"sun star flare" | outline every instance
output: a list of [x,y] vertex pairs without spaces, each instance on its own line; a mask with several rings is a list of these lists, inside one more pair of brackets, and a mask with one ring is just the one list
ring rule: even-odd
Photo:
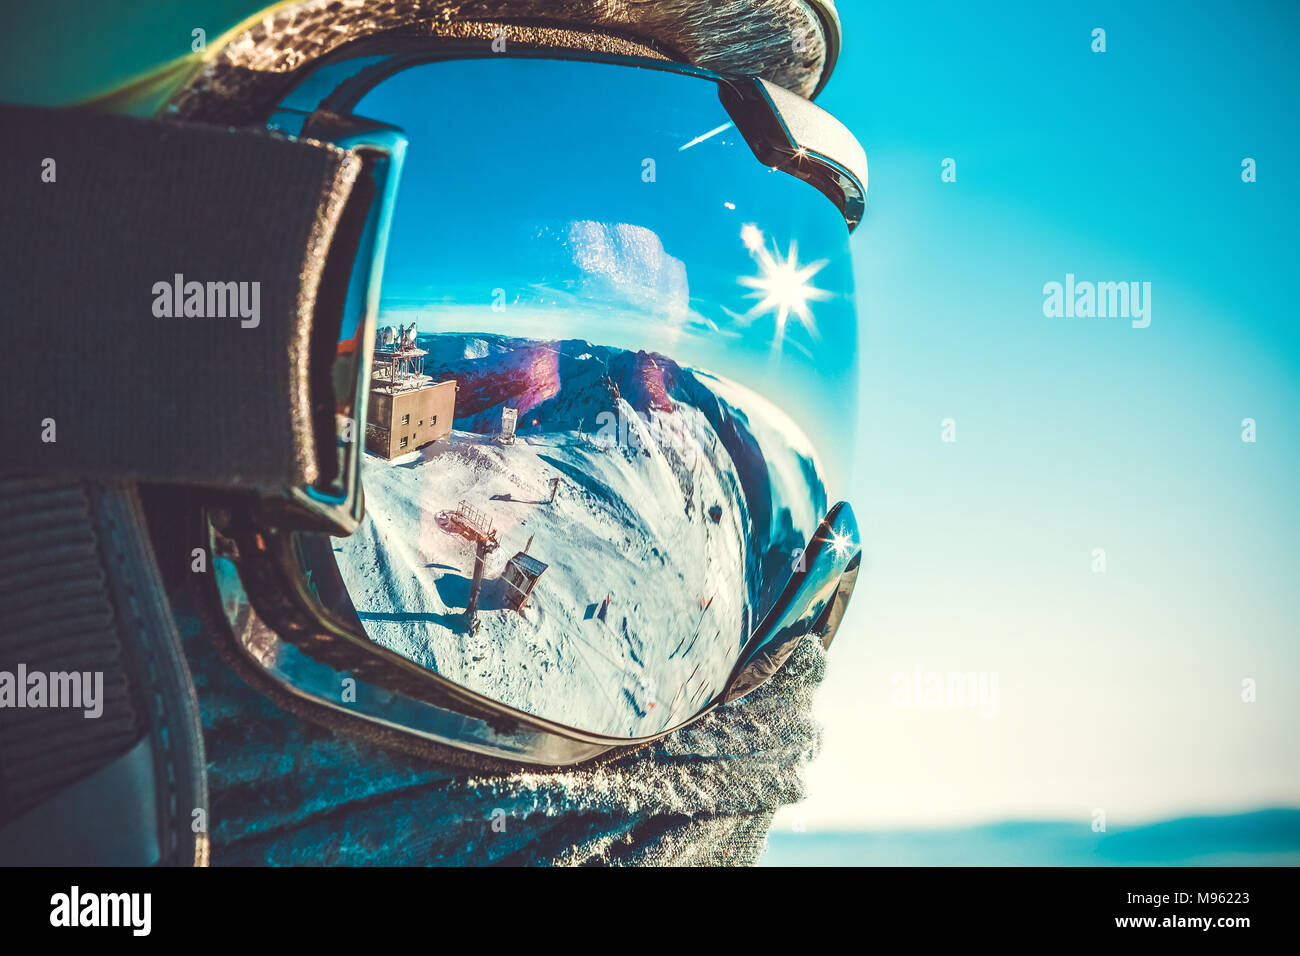
[[747,320],[771,313],[774,317],[773,349],[779,349],[783,341],[788,318],[793,314],[814,339],[818,337],[815,320],[809,303],[831,299],[831,293],[812,284],[812,278],[829,263],[824,258],[807,264],[799,264],[797,243],[792,239],[784,257],[774,243],[771,249],[767,248],[762,231],[750,223],[742,229],[741,238],[759,267],[759,275],[739,277],[738,282],[752,290],[746,297],[760,300],[745,313]]

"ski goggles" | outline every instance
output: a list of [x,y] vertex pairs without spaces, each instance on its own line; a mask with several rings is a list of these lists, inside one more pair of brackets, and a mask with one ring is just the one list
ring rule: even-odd
[[857,526],[850,505],[856,412],[857,342],[849,236],[864,211],[865,155],[850,133],[813,104],[755,77],[726,77],[661,61],[549,52],[503,57],[403,40],[364,44],[321,62],[277,106],[269,128],[357,151],[372,194],[329,359],[337,467],[277,504],[235,500],[206,511],[204,530],[215,564],[210,605],[220,599],[226,657],[256,685],[345,723],[383,728],[434,747],[540,765],[566,765],[661,736],[758,687],[808,635],[831,645],[861,562]]

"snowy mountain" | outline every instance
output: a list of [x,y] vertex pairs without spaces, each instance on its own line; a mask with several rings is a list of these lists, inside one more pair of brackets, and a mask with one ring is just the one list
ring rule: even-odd
[[[485,695],[558,722],[611,735],[644,736],[686,719],[719,691],[752,627],[787,581],[794,551],[803,546],[827,507],[810,447],[778,409],[737,385],[680,366],[663,355],[597,346],[578,340],[544,342],[478,334],[420,335],[427,373],[458,382],[453,435],[392,463],[367,455],[363,476],[368,514],[356,535],[336,541],[337,560],[359,614],[372,639]],[[466,507],[491,541],[474,627],[466,615],[476,548],[462,515]],[[520,550],[545,568],[520,612],[508,562]],[[515,442],[498,441],[502,408],[519,410]]]
[[786,582],[792,553],[803,545],[827,510],[827,499],[809,441],[746,389],[709,374],[683,368],[662,354],[595,346],[578,339],[543,342],[492,335],[445,333],[419,336],[419,346],[430,351],[427,366],[458,382],[456,429],[490,435],[499,430],[502,407],[518,408],[520,435],[582,429],[591,434],[610,422],[601,415],[616,412],[615,396],[620,397],[643,418],[669,416],[679,403],[699,410],[736,466],[748,512],[755,559],[762,572],[753,578],[752,603],[760,620]]

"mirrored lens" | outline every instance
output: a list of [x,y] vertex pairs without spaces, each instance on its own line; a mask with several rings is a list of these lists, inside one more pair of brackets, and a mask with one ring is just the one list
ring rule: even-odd
[[620,737],[646,737],[688,719],[721,692],[743,649],[780,595],[829,506],[844,494],[854,429],[856,340],[847,231],[839,211],[811,185],[760,164],[735,128],[712,81],[665,71],[597,63],[501,58],[427,63],[391,76],[359,100],[355,114],[401,127],[410,142],[389,245],[365,430],[365,520],[355,535],[333,540],[332,555],[361,628],[377,643],[496,701],[580,730]]

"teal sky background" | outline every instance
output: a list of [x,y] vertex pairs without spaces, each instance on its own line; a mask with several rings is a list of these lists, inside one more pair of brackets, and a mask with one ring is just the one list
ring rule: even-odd
[[[1097,808],[1121,826],[1174,816],[1300,805],[1298,597],[1300,334],[1294,311],[1297,132],[1299,13],[1293,3],[932,3],[921,6],[844,0],[845,47],[835,76],[820,99],[861,137],[872,165],[867,218],[853,239],[860,310],[862,380],[855,506],[866,540],[864,570],[818,702],[828,733],[805,803],[780,815],[778,826],[816,829],[932,826],[1009,818],[1089,821]],[[0,97],[13,102],[63,103],[188,50],[193,25],[222,30],[249,0],[186,4],[50,0],[0,9]],[[1152,325],[1135,330],[1123,319],[1044,319],[1042,285],[1070,272],[1085,280],[1152,282]],[[997,673],[997,712],[899,707],[893,677],[921,670]],[[1258,161],[1258,183],[1241,182],[1242,158]],[[1257,442],[1241,442],[1241,420],[1257,421]],[[1241,702],[1241,681],[1257,680],[1257,702]],[[956,160],[957,182],[941,183],[941,161]],[[1106,29],[1106,53],[1090,52],[1095,27]],[[1092,573],[1093,548],[1105,548],[1107,572]],[[955,420],[957,442],[941,442],[942,419]]]
[[[1112,823],[1300,804],[1297,499],[1300,344],[1294,303],[1297,127],[1297,7],[1283,3],[864,4],[841,3],[846,39],[838,70],[819,101],[859,134],[872,166],[867,218],[853,239],[861,317],[862,409],[856,504],[866,544],[864,570],[818,702],[827,744],[810,775],[810,800],[780,815],[779,826],[811,829],[956,824],[1008,818],[1079,820],[1085,827],[1100,807]],[[1042,286],[1070,272],[1080,279],[1152,282],[1152,324],[1136,330],[1124,319],[1045,319]],[[916,670],[997,673],[998,713],[898,706],[896,676]],[[1258,161],[1258,182],[1242,183],[1242,158]],[[940,181],[943,159],[956,159],[957,182]],[[1106,573],[1092,574],[1093,548],[1106,549]],[[1244,678],[1257,680],[1257,702],[1241,702]],[[1095,27],[1106,29],[1106,53],[1090,52]],[[955,419],[957,442],[941,442],[942,419]],[[1241,441],[1245,417],[1257,420],[1257,442]]]

